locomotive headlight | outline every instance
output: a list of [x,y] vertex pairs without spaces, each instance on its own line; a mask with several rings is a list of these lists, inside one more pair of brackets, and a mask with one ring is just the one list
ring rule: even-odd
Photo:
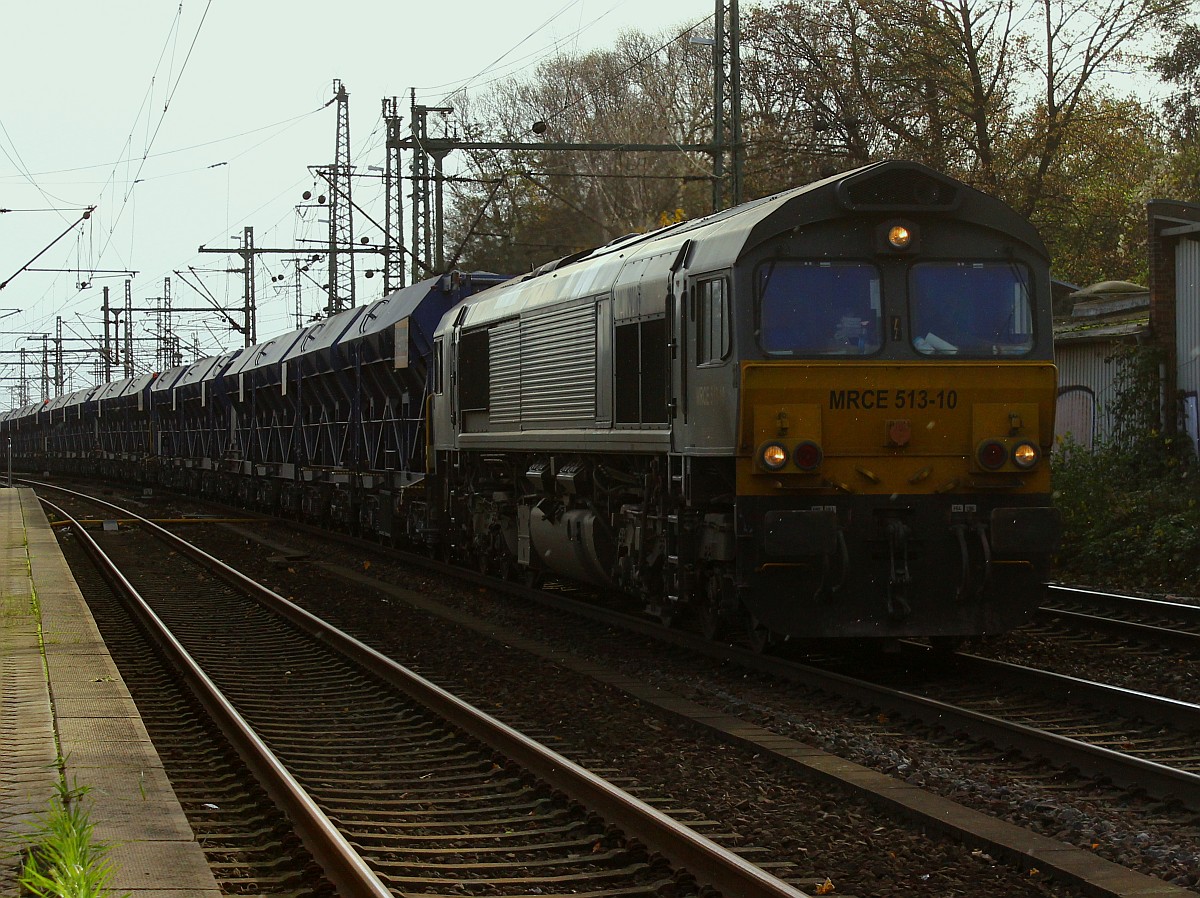
[[1027,442],[1021,442],[1013,449],[1012,456],[1012,460],[1017,467],[1024,469],[1030,469],[1037,463],[1040,457],[1040,451],[1034,444]]
[[1003,443],[995,440],[987,440],[980,445],[977,451],[977,458],[980,465],[984,468],[990,470],[997,470],[1003,466],[1008,458],[1008,452]]
[[917,222],[898,218],[894,218],[878,224],[875,231],[875,241],[876,251],[885,254],[914,254],[920,250],[920,229]]
[[819,467],[823,458],[823,453],[820,446],[812,441],[804,441],[797,445],[793,454],[793,459],[796,466],[803,471],[812,471]]
[[910,245],[912,238],[912,232],[904,225],[897,224],[890,227],[887,234],[887,239],[890,245],[896,249],[906,249]]
[[766,469],[773,472],[781,469],[787,464],[789,457],[788,450],[782,444],[775,442],[770,442],[763,445],[759,451],[759,463]]

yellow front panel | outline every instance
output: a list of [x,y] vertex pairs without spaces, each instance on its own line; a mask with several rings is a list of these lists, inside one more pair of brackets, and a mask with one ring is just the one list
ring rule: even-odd
[[[841,492],[875,494],[946,493],[982,489],[1015,492],[1046,492],[1049,488],[1048,456],[1052,437],[1056,376],[1052,363],[967,361],[850,363],[843,361],[743,363],[737,492],[742,495],[775,495],[794,492]],[[983,471],[975,462],[976,447],[987,438],[1009,443],[1028,441],[1042,448],[1043,458],[1032,471],[1019,472],[1009,466],[997,473]],[[757,450],[770,440],[792,447],[804,440],[817,441],[825,455],[819,471],[806,474],[790,464],[777,474],[766,471],[757,463]]]

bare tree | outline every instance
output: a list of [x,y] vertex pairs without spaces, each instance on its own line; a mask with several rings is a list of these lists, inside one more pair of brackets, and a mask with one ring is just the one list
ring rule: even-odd
[[1020,211],[1032,216],[1043,198],[1047,175],[1059,160],[1060,152],[1083,105],[1101,91],[1105,77],[1133,63],[1136,45],[1161,29],[1173,25],[1179,16],[1195,5],[1189,0],[1121,0],[1035,0],[1042,25],[1039,53],[1031,53],[1030,66],[1040,75],[1043,88],[1040,107],[1027,118],[1031,126],[1021,154],[1035,164],[1026,177]]
[[[472,154],[468,163],[474,183],[457,185],[453,230],[468,260],[510,261],[523,267],[603,243],[629,232],[648,230],[670,220],[707,212],[711,163],[706,154],[693,152],[636,152],[531,148]],[[676,37],[652,38],[632,31],[622,36],[613,50],[548,59],[529,80],[501,83],[471,107],[475,120],[485,122],[491,138],[513,143],[655,143],[680,146],[707,142],[711,101],[709,56]]]
[[1200,201],[1200,27],[1193,23],[1184,23],[1175,36],[1174,45],[1155,59],[1153,68],[1165,82],[1172,84],[1175,89],[1165,102],[1165,112],[1170,135],[1174,142],[1173,150],[1162,177],[1163,189],[1187,201]]
[[[1099,259],[1074,251],[1102,221],[1128,227],[1163,153],[1145,100],[1120,96],[1109,76],[1139,66],[1155,28],[1176,24],[1198,0],[918,0],[904,5],[877,0],[787,0],[742,10],[742,101],[747,197],[764,195],[883,157],[919,160],[997,194],[1037,222],[1059,256],[1080,268],[1063,274],[1085,280]],[[705,153],[602,153],[531,148],[472,154],[467,181],[456,185],[452,231],[466,256],[498,268],[529,265],[708,209],[710,159]],[[548,59],[530,78],[497,84],[487,96],[460,105],[463,120],[479,123],[474,133],[517,143],[631,142],[697,144],[711,139],[711,54],[682,40],[630,33],[607,51]],[[1187,87],[1192,44],[1180,40],[1175,55],[1161,57],[1162,72]],[[1141,143],[1140,150],[1119,145],[1115,134]],[[545,122],[545,131],[531,135],[533,122]],[[1107,181],[1121,185],[1122,191],[1101,189]]]

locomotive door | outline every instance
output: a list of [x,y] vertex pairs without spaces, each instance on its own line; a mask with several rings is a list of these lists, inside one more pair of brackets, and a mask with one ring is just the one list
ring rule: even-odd
[[716,271],[688,278],[687,301],[683,322],[687,328],[687,393],[686,416],[681,423],[680,447],[694,454],[726,454],[734,449],[740,369],[733,361],[733,326],[731,281],[729,271]]
[[461,403],[459,395],[459,371],[461,331],[462,322],[465,317],[468,308],[465,304],[457,313],[448,335],[447,343],[449,348],[447,391],[449,402],[449,421],[455,434],[457,434],[461,410]]
[[677,359],[673,311],[677,306],[672,292],[681,251],[673,249],[653,255],[626,261],[613,284],[614,359],[613,386],[615,427],[653,431],[670,431],[675,423],[679,397],[676,365]]
[[690,358],[688,316],[689,298],[686,285],[687,279],[683,272],[672,270],[667,313],[670,322],[668,368],[668,382],[671,386],[669,404],[673,437],[671,450],[679,453],[687,443],[686,434],[689,427],[688,374]]
[[668,273],[667,309],[669,346],[667,380],[669,387],[668,409],[672,436],[671,451],[680,452],[687,444],[686,434],[689,427],[689,369],[691,356],[689,338],[689,298],[687,285],[686,264],[692,245],[692,240],[685,240],[674,255]]

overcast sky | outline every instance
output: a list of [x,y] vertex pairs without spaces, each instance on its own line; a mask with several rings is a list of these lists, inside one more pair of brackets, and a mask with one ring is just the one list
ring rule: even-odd
[[[296,211],[303,191],[327,192],[308,167],[334,161],[336,124],[332,82],[340,78],[350,95],[352,161],[359,173],[384,162],[381,99],[396,96],[407,127],[411,88],[425,105],[442,105],[456,88],[481,93],[498,77],[530,72],[547,55],[609,47],[624,29],[667,34],[713,16],[714,0],[444,0],[440,3],[356,2],[337,4],[299,0],[61,0],[5,4],[0,109],[0,209],[0,258],[0,358],[0,408],[9,407],[18,348],[32,349],[30,374],[40,377],[41,339],[63,317],[64,348],[81,349],[102,330],[102,286],[109,285],[113,303],[122,305],[130,271],[135,308],[154,306],[170,275],[174,307],[197,307],[205,301],[173,272],[193,269],[223,304],[241,303],[241,276],[217,271],[240,264],[238,257],[197,253],[198,246],[235,247],[245,226],[254,226],[256,246],[295,246],[298,239],[328,236],[323,210]],[[267,268],[258,268],[259,341],[295,327],[294,281],[283,256],[264,256]],[[213,314],[180,316],[180,335],[210,352],[243,342]],[[88,386],[94,358],[68,354],[73,388]],[[382,280],[358,280],[359,302],[377,297]],[[154,332],[154,315],[135,314],[141,337]],[[355,233],[379,241],[379,234],[356,214]],[[315,312],[319,301],[314,287],[306,292],[306,313]],[[97,210],[83,226],[71,227],[92,204]],[[376,257],[358,256],[357,268],[371,267]],[[286,273],[287,281],[272,285],[270,275]],[[382,221],[382,203],[372,205]]]

